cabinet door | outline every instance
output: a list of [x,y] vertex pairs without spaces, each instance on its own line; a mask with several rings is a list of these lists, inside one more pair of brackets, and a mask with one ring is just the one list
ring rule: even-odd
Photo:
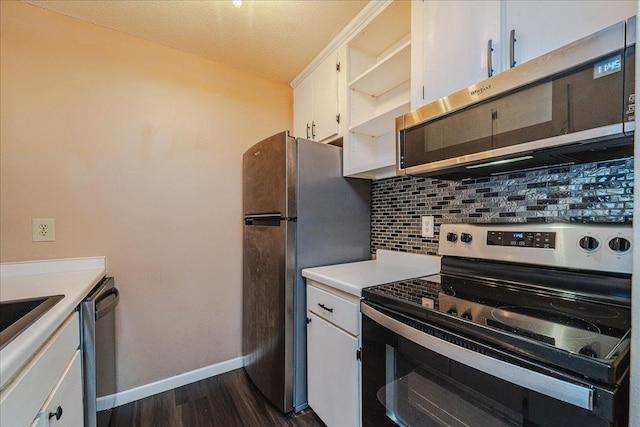
[[308,317],[312,320],[308,325],[307,347],[308,367],[308,399],[309,405],[320,418],[329,426],[359,426],[360,417],[358,363],[356,359],[357,339],[314,314],[308,311]]
[[337,134],[338,130],[337,113],[338,115],[338,83],[337,56],[334,52],[324,60],[312,74],[313,80],[313,113],[312,134],[314,141],[322,141]]
[[[509,33],[515,28],[515,39],[514,58],[517,65],[584,37],[636,14],[637,10],[637,2],[629,0],[623,1],[609,0],[605,1],[597,0],[587,1],[561,0],[550,2],[541,2],[537,0],[507,0],[506,5],[506,43],[509,43]],[[510,47],[504,50],[508,54]]]
[[313,79],[311,75],[300,82],[298,86],[294,89],[294,124],[293,135],[296,137],[311,139],[311,128],[313,112]]
[[483,0],[445,1],[429,0],[424,2],[424,97],[424,105],[487,78],[489,61],[488,52],[488,41],[492,40],[494,48],[492,58],[494,73],[500,72],[500,0]]
[[[41,412],[38,417],[44,421],[42,425],[54,427],[58,427],[69,426],[70,427],[83,425],[84,420],[83,411],[81,365],[80,351],[77,350],[46,402]],[[57,413],[59,417],[54,416]]]
[[58,380],[79,347],[79,323],[78,314],[74,312],[35,354],[16,376],[0,393],[0,426],[20,426],[29,425],[47,400],[56,385]]

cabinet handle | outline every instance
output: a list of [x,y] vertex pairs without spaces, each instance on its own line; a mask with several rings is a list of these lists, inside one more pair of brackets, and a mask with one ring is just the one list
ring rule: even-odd
[[312,139],[315,139],[316,135],[315,134],[315,121],[312,121],[312,128],[311,126],[312,132]]
[[318,306],[319,306],[323,309],[327,311],[332,313],[333,311],[333,309],[325,306],[325,304],[319,303],[318,302]]
[[308,123],[306,125],[306,138],[309,139],[309,133],[310,127]]
[[50,419],[54,417],[55,417],[56,420],[60,420],[61,416],[62,416],[63,410],[61,406],[58,406],[56,411],[54,412],[50,412],[48,418]]
[[492,44],[492,39],[488,40],[487,48],[487,52],[488,70],[488,77],[492,76],[494,72],[493,65],[492,57],[492,53],[494,50]]
[[515,67],[516,63],[515,58],[515,43],[517,40],[515,36],[515,29],[510,30],[510,60],[509,58],[510,68],[511,68]]

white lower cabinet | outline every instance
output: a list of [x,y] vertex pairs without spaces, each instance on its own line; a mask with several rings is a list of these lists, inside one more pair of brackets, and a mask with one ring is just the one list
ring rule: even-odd
[[308,394],[309,407],[330,427],[339,426],[360,426],[360,382],[359,337],[360,325],[359,298],[329,288],[307,278],[307,334]]
[[329,426],[359,426],[357,402],[358,393],[356,380],[358,376],[355,356],[358,348],[358,340],[314,314],[310,312],[309,317],[311,321],[308,328],[308,397],[309,405],[320,418]]
[[84,421],[83,410],[82,378],[81,365],[81,353],[77,349],[73,357],[69,363],[37,417],[38,423],[35,425],[42,427],[82,426]]
[[[0,393],[0,426],[70,426],[74,427],[83,425],[83,411],[81,365],[79,346],[79,321],[77,313],[73,313],[51,337],[7,386]],[[61,416],[55,419],[58,412]]]

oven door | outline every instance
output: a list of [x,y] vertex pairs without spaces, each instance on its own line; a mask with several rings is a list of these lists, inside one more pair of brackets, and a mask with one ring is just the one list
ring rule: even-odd
[[411,326],[401,321],[404,315],[384,310],[364,301],[362,305],[362,394],[363,426],[557,426],[561,425],[600,426],[626,425],[626,415],[616,421],[616,413],[622,413],[627,400],[619,390],[611,390],[579,381],[569,381],[492,357],[495,350],[434,326],[404,318]]

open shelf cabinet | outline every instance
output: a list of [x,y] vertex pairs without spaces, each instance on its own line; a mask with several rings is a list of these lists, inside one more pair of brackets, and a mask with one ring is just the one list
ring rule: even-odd
[[348,67],[348,132],[345,136],[345,152],[344,175],[363,178],[374,179],[395,176],[395,118],[410,110],[411,50],[410,26],[411,22],[411,2],[401,1],[393,1],[388,3],[379,13],[361,27],[347,43]]

